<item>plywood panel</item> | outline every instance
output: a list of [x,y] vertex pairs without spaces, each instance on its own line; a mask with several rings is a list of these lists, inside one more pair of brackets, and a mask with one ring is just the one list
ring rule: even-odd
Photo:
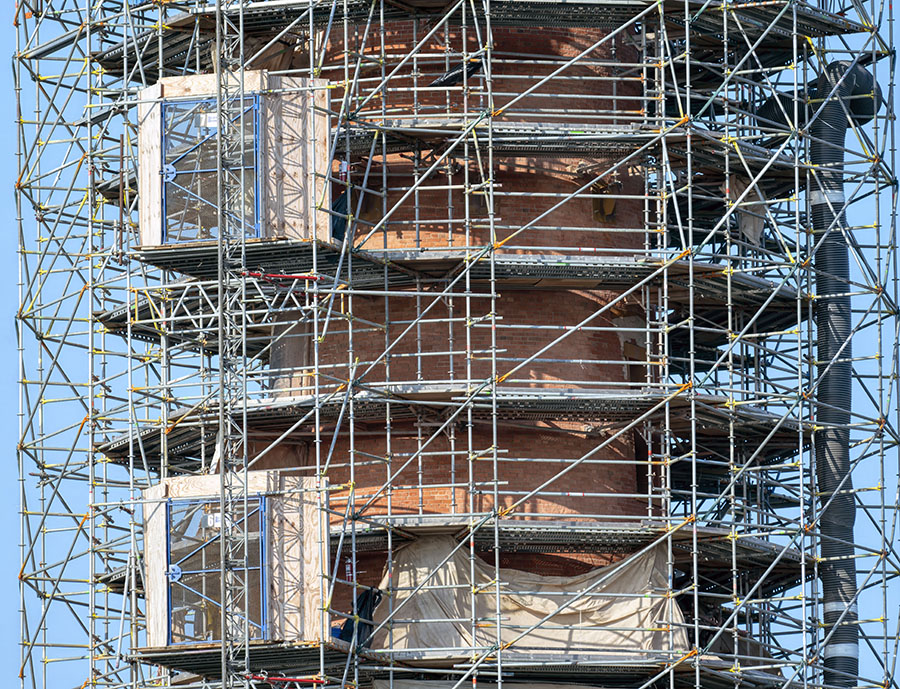
[[285,478],[273,473],[270,482],[270,492],[282,494],[278,500],[269,500],[270,548],[271,556],[268,560],[268,616],[270,637],[279,640],[297,638],[296,621],[302,608],[302,590],[298,585],[301,565],[298,561],[297,545],[298,535],[302,529],[302,524],[299,518],[299,496],[283,494],[286,487]]
[[[313,181],[313,185],[315,189],[315,237],[322,241],[331,241],[331,215],[324,209],[330,209],[332,201],[331,196],[331,183],[326,177],[331,174],[330,147],[330,91],[325,88],[315,90],[312,129],[313,135],[309,144],[314,150],[310,152],[309,157],[313,161],[316,175]],[[314,174],[311,166],[309,174]],[[320,84],[324,86],[325,82],[320,80]]]
[[[297,235],[287,228],[286,213],[290,213],[286,199],[290,196],[296,184],[288,172],[289,164],[285,160],[286,155],[284,150],[288,145],[284,122],[284,101],[280,94],[266,94],[260,100],[260,118],[261,124],[260,145],[264,153],[261,157],[261,185],[262,197],[261,201],[264,235],[268,237],[292,237]],[[280,77],[274,77],[266,83],[280,84]]]
[[158,245],[162,243],[161,201],[162,197],[161,158],[161,128],[159,100],[162,92],[161,86],[157,84],[141,91],[138,107],[139,145],[138,181],[139,187],[139,233],[141,245],[148,246]]
[[324,512],[318,509],[316,486],[317,478],[303,477],[305,490],[303,495],[302,510],[302,556],[303,560],[302,583],[304,600],[303,604],[302,639],[309,641],[325,641],[324,635],[327,629],[323,598],[321,588],[325,583],[324,576],[328,569],[328,554],[330,550],[328,523]]
[[144,568],[143,572],[146,604],[147,628],[146,645],[153,647],[166,645],[168,640],[167,635],[168,620],[167,609],[167,583],[165,573],[167,565],[166,542],[167,533],[166,524],[166,486],[162,482],[143,491]]
[[304,599],[302,581],[302,535],[303,527],[301,510],[302,494],[302,485],[291,479],[276,474],[273,489],[281,493],[281,499],[270,501],[270,516],[272,551],[270,566],[269,616],[272,637],[282,640],[302,639],[302,615]]
[[270,573],[270,615],[273,637],[287,641],[297,640],[312,641],[321,639],[323,628],[323,611],[321,591],[323,567],[322,544],[319,540],[322,520],[316,504],[315,478],[281,474],[277,479],[278,491],[282,497],[270,503],[273,554]]
[[[217,474],[214,475],[184,476],[166,480],[168,498],[198,498],[202,497],[216,499],[220,496],[221,477]],[[268,471],[250,471],[247,475],[247,490],[251,493],[265,493],[268,486]]]
[[219,495],[221,478],[217,475],[203,475],[201,476],[189,476],[173,478],[166,480],[167,492],[168,497],[173,498],[214,497]]
[[329,117],[327,113],[313,107],[328,103],[327,81],[292,77],[269,77],[268,86],[273,91],[262,98],[262,139],[264,167],[263,204],[267,228],[266,237],[309,239],[314,235],[323,240],[330,240],[330,215],[316,210],[317,204],[330,205],[329,183],[320,176],[329,173],[328,156]]
[[[158,85],[162,87],[162,96],[168,99],[185,98],[215,98],[217,79],[215,73],[198,75],[167,77],[160,80]],[[245,93],[262,90],[265,86],[266,72],[259,70],[244,72],[244,89]],[[234,87],[237,83],[236,75],[230,85]]]

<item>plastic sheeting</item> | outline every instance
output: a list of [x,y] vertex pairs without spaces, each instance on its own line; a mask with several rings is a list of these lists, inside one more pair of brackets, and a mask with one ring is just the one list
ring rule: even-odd
[[[500,596],[495,596],[494,568],[476,557],[472,563],[465,545],[450,555],[458,542],[448,535],[418,539],[396,553],[392,573],[394,593],[392,607],[388,594],[375,611],[376,628],[395,610],[391,623],[377,632],[371,648],[426,652],[433,650],[492,648],[497,642],[497,605],[502,620],[500,642],[513,645],[505,652],[586,653],[624,659],[639,660],[687,652],[688,644],[681,613],[673,599],[667,596],[666,551],[662,545],[609,566],[574,577],[543,576],[510,569],[500,569]],[[387,595],[392,583],[386,574],[379,586]],[[478,621],[473,632],[472,617]]]

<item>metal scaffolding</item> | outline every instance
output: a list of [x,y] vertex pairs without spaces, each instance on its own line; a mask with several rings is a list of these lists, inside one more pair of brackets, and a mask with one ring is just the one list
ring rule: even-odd
[[[22,687],[354,687],[386,689],[571,685],[579,688],[896,687],[900,395],[892,6],[883,0],[725,2],[721,0],[258,0],[18,0],[16,7],[18,302]],[[652,560],[659,578],[613,591],[626,569]],[[647,619],[597,622],[601,605],[639,608]],[[419,579],[414,556],[448,544]],[[439,618],[421,612],[433,597],[445,605]],[[303,593],[284,592],[302,570]]]

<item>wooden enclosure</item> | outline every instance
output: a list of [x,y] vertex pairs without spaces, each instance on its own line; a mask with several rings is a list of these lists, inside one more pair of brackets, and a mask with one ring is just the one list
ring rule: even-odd
[[[253,105],[254,121],[248,123],[248,162],[253,159],[252,184],[247,184],[244,209],[253,209],[260,239],[315,239],[331,241],[331,217],[327,211],[331,206],[329,176],[329,95],[325,80],[270,75],[264,71],[248,71],[243,74],[245,94]],[[163,79],[142,91],[138,108],[139,128],[139,169],[138,173],[140,245],[148,248],[177,242],[215,240],[215,233],[201,230],[216,225],[217,205],[215,145],[217,121],[215,117],[216,77],[213,73]],[[180,188],[177,204],[168,182],[177,171],[166,161],[173,148],[165,143],[172,140],[162,108],[182,104],[198,125],[192,142],[179,132],[185,153],[179,160],[182,165],[195,167],[193,171],[177,170],[192,180],[190,189]],[[176,237],[166,231],[167,216],[164,207],[166,200],[192,214],[198,229],[196,236]]]
[[[327,563],[320,547],[327,535],[316,506],[315,479],[277,471],[254,471],[249,474],[247,496],[254,505],[259,505],[258,536],[248,532],[248,544],[260,538],[260,576],[249,576],[251,599],[264,602],[265,609],[258,611],[266,629],[258,637],[273,641],[315,641],[321,638],[323,606],[320,586]],[[160,647],[186,642],[185,617],[173,604],[173,585],[172,564],[176,558],[176,540],[197,552],[204,546],[195,536],[193,542],[176,533],[180,527],[172,519],[173,511],[184,505],[191,505],[201,513],[211,557],[205,577],[194,577],[207,587],[206,600],[199,600],[205,611],[194,611],[205,617],[208,628],[214,631],[219,621],[214,609],[219,600],[218,528],[221,524],[218,505],[220,479],[217,474],[168,479],[144,491],[144,578],[146,593],[147,647]]]

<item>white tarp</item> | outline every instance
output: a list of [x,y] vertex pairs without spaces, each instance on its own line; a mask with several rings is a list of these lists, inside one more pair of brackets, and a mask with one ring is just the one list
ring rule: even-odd
[[[389,642],[387,625],[374,636],[372,650],[391,648],[395,651],[424,651],[443,649],[491,648],[496,642],[497,604],[502,620],[501,644],[514,643],[506,652],[585,653],[639,660],[658,656],[660,652],[685,653],[689,648],[681,613],[673,599],[666,596],[667,587],[665,546],[659,546],[606,567],[573,577],[542,576],[511,569],[500,569],[500,597],[495,596],[494,568],[476,557],[471,564],[467,547],[461,547],[441,566],[458,542],[448,535],[419,539],[395,553],[391,582],[386,575],[379,587],[387,594],[375,612],[376,627],[390,615],[389,589],[395,587],[391,628],[393,639]],[[567,603],[572,603],[520,638],[516,638]],[[474,636],[471,619],[476,618]],[[422,584],[421,591],[411,591]]]

